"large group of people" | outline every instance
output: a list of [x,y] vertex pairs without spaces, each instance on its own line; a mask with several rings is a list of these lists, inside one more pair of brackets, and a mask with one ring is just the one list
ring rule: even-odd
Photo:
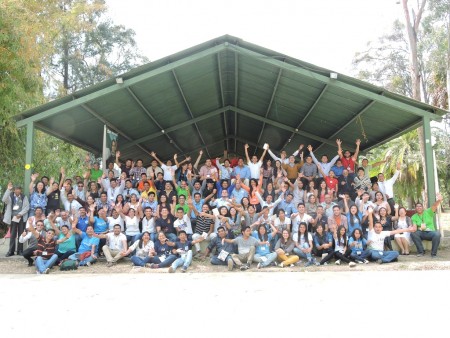
[[[29,266],[35,266],[37,274],[48,273],[53,266],[72,260],[76,266],[90,266],[103,256],[109,268],[127,256],[134,265],[153,269],[167,268],[168,272],[187,271],[193,259],[205,260],[209,258],[211,264],[247,270],[255,263],[258,270],[269,266],[328,265],[333,259],[336,265],[345,264],[352,266],[371,262],[386,263],[396,261],[400,255],[410,255],[410,245],[415,244],[418,257],[425,255],[422,240],[432,241],[431,257],[436,257],[441,235],[434,225],[434,214],[442,199],[441,194],[428,210],[420,203],[416,203],[416,212],[411,218],[406,215],[406,209],[395,203],[393,186],[399,175],[400,163],[391,179],[385,179],[383,172],[371,178],[370,171],[382,162],[371,164],[365,157],[358,165],[358,157],[360,141],[356,139],[356,152],[344,151],[337,139],[338,154],[331,159],[325,154],[318,160],[311,146],[301,146],[289,157],[284,150],[277,157],[266,143],[262,157],[248,155],[248,145],[244,145],[246,158],[209,158],[199,167],[204,152],[200,151],[195,163],[188,157],[179,163],[176,154],[164,163],[155,152],[150,153],[152,163],[146,168],[142,159],[121,161],[120,151],[107,161],[107,167],[103,171],[97,163],[87,165],[82,176],[67,177],[65,170],[61,168],[59,180],[33,172],[27,192],[10,182],[3,197],[5,206],[4,221],[10,226],[11,238],[7,256],[23,255]],[[393,251],[392,240],[396,241],[399,251]]]

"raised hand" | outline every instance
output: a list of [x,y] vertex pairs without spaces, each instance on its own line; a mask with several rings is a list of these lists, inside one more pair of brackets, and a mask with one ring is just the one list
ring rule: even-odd
[[337,139],[336,142],[338,146],[341,146],[342,142],[340,139]]
[[359,140],[358,138],[355,143],[356,143],[357,146],[359,146],[361,142],[360,138]]
[[116,157],[116,158],[120,158],[121,155],[120,151],[116,151],[116,155],[115,153]]
[[248,143],[247,145],[246,143],[244,146],[245,149],[248,149],[249,147]]
[[7,188],[8,190],[12,190],[13,189],[13,185],[12,182],[8,182]]
[[155,158],[156,156],[156,154],[153,150],[150,154],[151,156]]

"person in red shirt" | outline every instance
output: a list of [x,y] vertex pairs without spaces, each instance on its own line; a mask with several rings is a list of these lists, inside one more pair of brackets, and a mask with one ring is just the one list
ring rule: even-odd
[[331,170],[329,171],[329,175],[325,175],[325,174],[320,165],[317,165],[319,171],[322,175],[325,182],[327,186],[329,193],[332,193],[334,198],[336,198],[338,195],[338,181],[333,171]]
[[337,139],[336,142],[338,146],[338,153],[340,157],[342,164],[343,165],[345,169],[347,169],[352,180],[353,180],[355,171],[355,164],[357,160],[359,152],[360,143],[360,139],[357,139],[355,143],[356,143],[356,149],[354,154],[352,156],[350,151],[348,150],[343,151],[341,146],[343,142],[339,139]]

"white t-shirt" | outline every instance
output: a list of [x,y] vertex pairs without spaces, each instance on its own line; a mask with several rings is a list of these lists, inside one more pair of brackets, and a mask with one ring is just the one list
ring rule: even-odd
[[173,169],[175,171],[178,167],[175,165],[168,167],[167,165],[163,164],[162,166],[161,164],[161,169],[163,169],[164,175],[164,180],[166,181],[170,181],[170,183],[173,179],[172,172],[171,174],[171,169]]
[[253,179],[257,179],[258,180],[260,176],[260,169],[262,165],[262,161],[258,161],[257,163],[249,162],[248,161],[248,166],[251,174],[251,178]]
[[128,217],[130,216],[125,216],[126,231],[126,235],[131,236],[139,234],[139,221],[136,215],[132,218]]
[[304,215],[303,213],[303,217],[300,217],[300,215],[298,215],[294,218],[292,228],[292,233],[297,233],[300,223],[305,222],[308,226],[313,219],[311,216],[305,213]]
[[[301,236],[300,241],[302,242],[298,243],[298,232],[297,232],[293,234],[293,241],[297,243],[302,246],[305,242],[304,236]],[[312,237],[311,233],[308,232],[307,235],[308,239],[308,243],[306,244],[310,245],[308,244],[312,241]]]
[[384,249],[384,239],[389,236],[390,236],[390,231],[382,231],[382,232],[378,234],[373,230],[369,231],[368,232],[368,240],[373,242],[371,243],[370,244],[370,248],[374,250],[383,251]]
[[281,221],[277,216],[274,221],[274,226],[277,230],[279,235],[281,235],[282,231],[282,230],[290,228],[291,223],[291,219],[287,217],[285,217],[284,221]]
[[114,225],[118,224],[119,225],[120,225],[122,233],[124,230],[124,222],[123,220],[120,216],[116,218],[111,217],[107,217],[109,226],[109,231],[113,232]]
[[107,235],[107,239],[108,247],[112,250],[117,250],[121,251],[125,249],[124,246],[124,240],[126,243],[126,237],[125,235],[121,233],[117,236],[116,237],[114,233],[108,233]]
[[193,232],[192,230],[190,218],[185,214],[181,220],[177,218],[174,222],[174,227],[179,229],[180,230],[184,230],[188,235],[191,234],[192,236]]

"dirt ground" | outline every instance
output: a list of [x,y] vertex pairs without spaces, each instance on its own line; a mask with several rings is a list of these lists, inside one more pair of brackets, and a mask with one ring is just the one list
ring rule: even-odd
[[[438,251],[438,258],[432,259],[428,251],[424,257],[417,257],[413,254],[406,256],[399,256],[398,262],[386,264],[378,264],[374,262],[367,264],[359,264],[355,267],[351,268],[345,263],[337,267],[332,260],[329,265],[320,267],[312,266],[306,268],[303,266],[304,260],[297,266],[290,268],[270,267],[258,270],[255,262],[247,272],[296,272],[349,271],[408,271],[431,270],[450,270],[450,249],[446,248]],[[118,273],[122,274],[131,273],[167,273],[168,268],[160,269],[153,269],[137,267],[133,267],[130,260],[126,258],[119,262],[114,267],[106,267],[106,262],[104,258],[100,258],[98,262],[89,267],[79,267],[78,270],[66,271],[60,271],[58,267],[51,268],[51,274],[97,274]],[[35,267],[29,267],[24,259],[18,256],[14,256],[10,258],[0,258],[0,274],[35,274]],[[210,264],[209,259],[205,261],[193,261],[192,265],[188,268],[188,273],[201,273],[228,272],[226,266],[214,266]],[[232,273],[244,273],[235,268]],[[181,273],[181,269],[177,269],[177,273]]]

